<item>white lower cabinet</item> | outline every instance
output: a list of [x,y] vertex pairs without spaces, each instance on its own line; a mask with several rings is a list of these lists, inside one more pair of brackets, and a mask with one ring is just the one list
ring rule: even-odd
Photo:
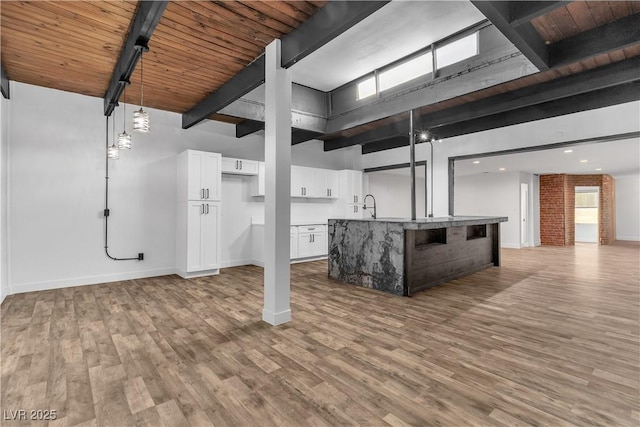
[[[323,224],[315,225],[299,225],[290,227],[290,258],[292,262],[297,262],[315,258],[326,257],[328,253],[327,238],[327,226]],[[264,245],[264,224],[253,224],[251,233],[252,243],[252,261],[255,265],[264,266],[264,256],[266,249]]]
[[326,230],[326,226],[322,225],[317,225],[313,226],[298,226],[298,254],[297,258],[305,258],[309,257],[327,255]]
[[220,265],[220,202],[207,202],[190,201],[178,203],[177,260],[179,274],[183,277],[193,277],[217,273]]

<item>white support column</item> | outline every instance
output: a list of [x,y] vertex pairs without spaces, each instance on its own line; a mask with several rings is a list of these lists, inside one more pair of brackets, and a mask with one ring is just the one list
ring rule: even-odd
[[265,225],[264,292],[263,321],[276,326],[291,320],[290,299],[290,191],[291,169],[291,99],[292,85],[290,71],[281,67],[281,42],[277,38],[266,47],[265,84]]

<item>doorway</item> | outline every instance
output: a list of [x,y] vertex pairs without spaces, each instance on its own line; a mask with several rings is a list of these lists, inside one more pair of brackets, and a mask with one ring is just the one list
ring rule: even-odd
[[595,186],[576,186],[575,191],[575,242],[592,243],[598,243],[598,234],[599,226],[598,222],[599,214],[599,187]]
[[525,247],[530,246],[528,241],[529,227],[529,185],[525,183],[521,183],[521,190],[520,195],[521,199],[520,208],[520,246]]

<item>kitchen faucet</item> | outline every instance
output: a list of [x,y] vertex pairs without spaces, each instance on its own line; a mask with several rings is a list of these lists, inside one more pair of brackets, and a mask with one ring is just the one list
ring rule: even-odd
[[376,202],[375,197],[371,194],[366,194],[363,200],[364,204],[363,209],[367,209],[366,203],[367,197],[371,197],[373,200],[373,209],[372,218],[375,219],[376,219]]

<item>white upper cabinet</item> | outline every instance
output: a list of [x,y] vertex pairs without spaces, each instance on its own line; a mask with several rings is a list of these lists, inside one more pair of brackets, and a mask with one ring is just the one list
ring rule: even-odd
[[315,197],[322,198],[330,198],[334,199],[339,197],[338,180],[338,171],[332,170],[314,168],[313,173],[315,192],[314,190]]
[[178,155],[178,200],[195,200],[220,201],[221,173],[221,155],[217,153],[213,153],[193,150],[188,150]]
[[339,170],[340,184],[340,197],[346,204],[359,204],[363,203],[363,175],[362,171],[350,170]]
[[230,174],[247,175],[258,175],[259,167],[259,162],[257,161],[241,159],[226,157],[222,157],[222,173]]
[[[357,195],[358,200],[362,200],[362,172],[358,171],[340,171],[299,166],[291,165],[291,197],[296,198],[312,198],[335,199],[343,197],[340,191],[340,184],[341,174],[348,172],[354,172],[355,174],[351,181],[352,183],[349,192],[352,196]],[[257,176],[252,183],[251,196],[265,196],[265,166],[264,162],[259,162]]]
[[291,165],[291,197],[316,197],[315,190],[313,168]]

